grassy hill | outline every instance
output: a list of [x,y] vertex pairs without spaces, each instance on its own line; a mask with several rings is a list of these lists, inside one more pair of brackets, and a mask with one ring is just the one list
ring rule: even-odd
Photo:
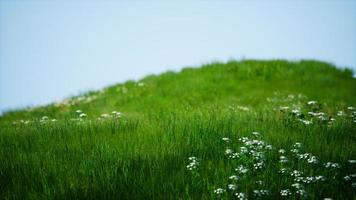
[[99,91],[93,91],[46,106],[8,112],[0,118],[0,198],[7,199],[218,199],[233,199],[245,197],[249,199],[321,199],[325,198],[342,199],[354,199],[356,194],[356,111],[356,80],[349,69],[339,69],[328,63],[313,61],[290,62],[282,60],[263,61],[248,60],[208,64],[198,68],[186,68],[177,73],[171,72],[148,76],[138,82],[130,81],[112,86]]

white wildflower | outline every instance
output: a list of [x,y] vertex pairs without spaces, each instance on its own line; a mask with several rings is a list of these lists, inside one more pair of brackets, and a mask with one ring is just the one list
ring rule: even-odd
[[356,164],[356,160],[349,160],[347,161],[351,164]]
[[313,156],[309,157],[307,161],[309,162],[307,163],[316,164],[318,163],[317,157],[316,156]]
[[325,181],[326,178],[324,176],[320,175],[318,176],[316,176],[314,177],[315,181]]
[[215,189],[214,192],[216,194],[221,194],[225,192],[225,190],[221,188],[217,188],[219,189]]
[[337,163],[328,162],[323,165],[327,168],[340,168],[340,165]]
[[344,179],[346,181],[350,181],[351,179],[351,177],[349,176],[345,176]]
[[228,184],[228,189],[231,190],[236,190],[237,188],[238,187],[234,184]]
[[291,185],[293,187],[297,189],[301,189],[304,187],[299,183],[295,183]]
[[293,170],[290,175],[294,177],[300,177],[302,174],[302,172],[297,170]]
[[248,149],[244,146],[243,146],[241,147],[240,148],[240,153],[244,154],[248,153]]
[[283,149],[279,149],[279,151],[278,151],[280,154],[284,154],[286,151]]
[[255,183],[259,185],[262,185],[263,183],[263,181],[261,180],[257,180]]
[[291,193],[289,189],[284,189],[286,190],[281,190],[280,192],[281,196],[287,196],[291,195]]
[[250,170],[242,165],[239,165],[241,166],[237,166],[239,167],[234,170],[238,172],[240,172],[238,173],[244,174],[248,172]]
[[288,160],[286,156],[280,156],[280,161],[278,162],[283,163],[289,162],[288,161]]
[[233,150],[229,149],[226,149],[225,152],[225,154],[229,155],[233,153]]
[[355,107],[350,106],[346,108],[349,110],[355,110]]
[[269,195],[269,191],[267,190],[254,190],[253,192],[255,196],[259,197],[267,195]]
[[339,111],[337,112],[337,116],[343,117],[341,116],[346,116],[345,112],[343,111]]
[[308,101],[307,104],[310,105],[315,105],[317,102],[313,100],[312,101]]
[[105,113],[100,115],[102,116],[100,117],[104,118],[108,118],[109,116],[110,115]]
[[188,160],[191,162],[185,167],[190,171],[195,170],[198,166],[199,164],[198,159],[196,157],[192,156],[193,157],[189,157]]
[[304,189],[300,189],[296,191],[296,194],[299,194],[301,196],[306,196],[307,194],[307,193]]
[[235,181],[239,180],[239,177],[237,175],[233,175],[229,177],[229,179]]
[[288,169],[284,168],[281,168],[279,171],[279,173],[284,174],[288,172]]
[[289,107],[287,106],[282,106],[281,105],[280,110],[285,111],[289,109]]
[[260,136],[260,133],[258,132],[252,132],[252,136],[253,135],[257,137]]
[[240,200],[247,200],[247,197],[245,193],[239,192],[241,193],[235,193],[235,196]]
[[262,169],[264,166],[265,165],[263,161],[259,162],[254,164],[254,168],[257,170],[258,169]]
[[303,123],[303,124],[308,125],[312,124],[312,121],[308,120],[299,119],[297,120]]
[[302,144],[298,142],[294,144],[293,147],[296,148],[301,148]]
[[225,137],[221,139],[223,140],[223,141],[228,143],[229,142],[231,141],[229,138]]
[[121,112],[113,111],[112,110],[112,114],[117,118],[121,118],[123,114]]

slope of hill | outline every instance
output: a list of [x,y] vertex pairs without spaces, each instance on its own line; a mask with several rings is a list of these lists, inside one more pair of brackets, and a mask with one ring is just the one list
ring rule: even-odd
[[46,106],[9,112],[0,118],[0,197],[7,199],[197,199],[221,198],[226,199],[241,197],[272,199],[288,198],[293,199],[305,198],[310,199],[332,198],[339,199],[355,199],[356,177],[355,173],[356,145],[356,111],[354,107],[356,103],[356,80],[349,69],[341,70],[327,63],[309,60],[296,62],[280,60],[265,61],[247,60],[208,64],[198,68],[185,68],[180,73],[171,72],[148,76],[138,82],[130,81],[112,86],[99,91],[93,91]]

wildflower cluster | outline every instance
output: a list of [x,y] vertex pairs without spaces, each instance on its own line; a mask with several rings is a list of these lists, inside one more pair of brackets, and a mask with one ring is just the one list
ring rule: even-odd
[[44,124],[50,122],[54,122],[58,121],[58,120],[54,118],[52,119],[51,120],[48,116],[44,116],[38,121],[42,124]]
[[303,105],[305,106],[295,105],[291,107],[287,106],[283,106],[279,107],[279,111],[283,114],[287,114],[288,118],[292,119],[297,122],[299,122],[305,125],[310,125],[315,124],[326,125],[330,126],[335,122],[337,118],[344,119],[351,119],[355,124],[356,122],[356,112],[355,108],[350,106],[345,111],[339,110],[335,115],[327,114],[326,112],[322,112],[322,106],[316,101],[312,100]]
[[186,166],[187,170],[192,171],[196,169],[198,167],[199,163],[197,158],[193,156],[191,157],[190,157],[187,159],[191,162]]
[[116,111],[112,111],[111,114],[105,113],[101,114],[100,117],[96,118],[99,120],[102,120],[116,118],[121,118],[123,114],[120,112]]
[[[252,132],[252,137],[242,137],[237,140],[240,144],[240,146],[237,151],[231,147],[227,147],[224,153],[227,159],[234,163],[235,163],[234,170],[228,178],[228,183],[225,188],[217,188],[213,193],[220,194],[226,192],[238,199],[244,200],[247,199],[248,194],[239,190],[242,186],[240,181],[246,180],[251,178],[252,174],[261,173],[266,166],[267,156],[268,152],[272,150],[272,145],[266,143],[265,141],[261,140],[262,134],[258,132]],[[270,191],[263,188],[259,188],[252,191],[251,195],[257,197],[261,197],[269,195]],[[232,140],[228,138],[221,138],[228,146],[231,144]],[[263,187],[264,182],[261,180],[256,180],[255,184]]]
[[[234,169],[231,171],[226,171],[226,185],[220,185],[213,190],[214,194],[222,198],[228,197],[240,199],[246,199],[250,198],[257,199],[266,198],[268,199],[277,194],[282,198],[302,199],[316,196],[309,194],[319,187],[329,187],[338,176],[336,175],[342,173],[340,170],[341,164],[334,162],[323,162],[317,156],[303,150],[303,144],[299,142],[294,143],[291,149],[284,148],[276,149],[271,145],[262,140],[263,136],[260,132],[252,132],[252,137],[241,137],[236,140],[239,145],[233,145],[235,140],[225,137],[221,139],[225,143],[224,158],[229,166],[228,169]],[[356,174],[352,173],[347,175],[341,176],[342,181],[351,188],[356,186]],[[267,175],[276,174],[281,179],[277,182],[283,183],[278,187],[270,187],[268,182],[273,180],[264,179]],[[195,157],[190,157],[187,167],[188,171],[193,171],[198,167],[199,163]],[[352,165],[356,165],[356,160],[349,159],[347,164]],[[319,198],[331,198],[322,196]],[[314,102],[309,103],[314,105]]]

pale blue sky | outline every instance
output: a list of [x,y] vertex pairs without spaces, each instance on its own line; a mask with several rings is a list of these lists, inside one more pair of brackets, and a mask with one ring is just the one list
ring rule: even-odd
[[41,0],[27,1],[0,0],[0,111],[30,105],[44,104],[92,89],[99,89],[105,86],[130,79],[138,79],[148,74],[159,73],[169,70],[178,70],[184,66],[195,66],[215,60],[225,61],[231,58],[239,59],[243,57],[247,58],[270,59],[276,58],[293,59],[303,58],[324,60],[342,67],[346,66],[356,69],[356,0],[288,1],[171,1],[79,1],[47,1]]

